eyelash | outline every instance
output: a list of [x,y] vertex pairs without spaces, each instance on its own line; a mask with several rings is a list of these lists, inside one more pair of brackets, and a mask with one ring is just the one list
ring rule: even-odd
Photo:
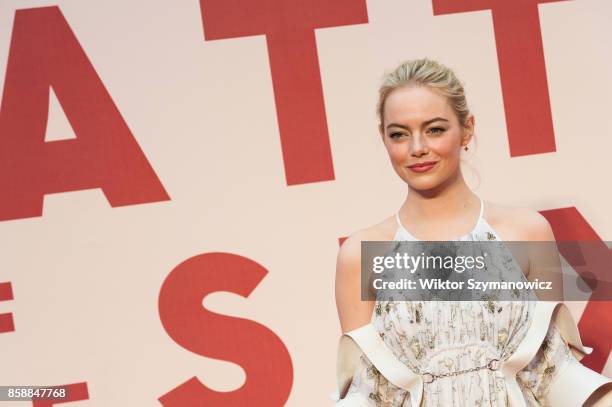
[[[437,135],[442,134],[445,130],[444,128],[438,127],[433,127],[428,130],[429,132],[435,134],[433,135]],[[389,137],[393,139],[398,138],[404,135],[403,133],[394,132],[389,135]]]

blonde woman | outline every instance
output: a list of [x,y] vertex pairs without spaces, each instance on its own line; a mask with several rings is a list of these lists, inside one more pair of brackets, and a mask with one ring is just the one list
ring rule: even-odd
[[[337,260],[336,301],[343,335],[340,343],[338,365],[338,388],[335,398],[337,407],[366,406],[512,406],[612,406],[611,380],[583,366],[578,360],[589,351],[582,343],[570,314],[563,304],[555,301],[515,301],[511,302],[469,301],[440,302],[428,301],[361,301],[361,241],[477,241],[486,240],[513,241],[555,241],[550,226],[543,216],[531,209],[507,207],[484,201],[466,185],[460,167],[461,152],[468,149],[474,133],[475,120],[468,108],[462,85],[450,69],[432,60],[420,59],[405,62],[388,74],[380,90],[378,109],[380,135],[396,174],[407,184],[408,193],[399,211],[378,224],[352,234],[341,247]],[[529,280],[554,281],[556,289],[549,299],[562,298],[562,282],[558,274],[552,275],[539,265],[552,259],[523,258],[516,260]],[[558,254],[552,261],[559,264]]]

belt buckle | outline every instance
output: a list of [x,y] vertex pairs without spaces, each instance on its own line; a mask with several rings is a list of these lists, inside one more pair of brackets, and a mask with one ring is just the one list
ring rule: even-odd
[[487,364],[487,368],[492,371],[497,371],[500,367],[501,364],[499,359],[493,359]]
[[435,380],[435,376],[433,374],[429,373],[423,373],[422,376],[424,383],[430,384],[431,383]]

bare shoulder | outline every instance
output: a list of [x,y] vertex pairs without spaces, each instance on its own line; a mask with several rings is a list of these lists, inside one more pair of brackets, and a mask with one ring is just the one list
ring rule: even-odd
[[489,224],[503,237],[503,240],[514,241],[555,241],[553,230],[547,219],[536,210],[531,208],[505,205],[487,202],[484,216]]
[[351,266],[356,266],[360,265],[361,257],[361,243],[364,241],[389,241],[393,240],[397,225],[395,220],[392,216],[385,219],[379,223],[359,230],[353,233],[348,237],[344,241],[340,247],[338,254],[337,272],[340,273],[353,269]]
[[343,332],[347,332],[363,325],[370,320],[374,306],[374,301],[362,301],[361,296],[361,242],[366,241],[393,241],[395,230],[395,219],[391,217],[375,225],[358,231],[350,235],[342,244],[339,250],[337,259],[335,288],[336,300],[341,327]]
[[360,250],[362,240],[363,241],[389,241],[393,239],[397,228],[397,224],[394,217],[391,216],[376,224],[356,231],[347,237],[341,246],[340,253],[345,253],[349,254],[355,251],[355,249]]

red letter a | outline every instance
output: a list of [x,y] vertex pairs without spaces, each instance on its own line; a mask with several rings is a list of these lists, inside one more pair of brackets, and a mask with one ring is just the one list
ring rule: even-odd
[[[170,199],[138,145],[59,9],[55,7],[16,10],[5,81],[3,99],[0,108],[0,192],[3,197],[0,201],[0,220],[42,216],[44,194],[101,188],[112,207],[166,200]],[[48,112],[50,86],[52,86],[76,135],[76,139],[44,142]]]

